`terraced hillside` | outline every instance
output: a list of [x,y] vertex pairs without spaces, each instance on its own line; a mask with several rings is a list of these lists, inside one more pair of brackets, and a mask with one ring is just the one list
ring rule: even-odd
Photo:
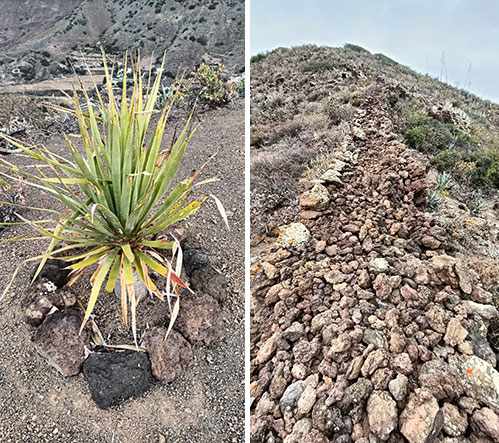
[[174,75],[180,65],[188,69],[202,62],[222,62],[229,66],[237,65],[236,70],[244,70],[244,2],[240,0],[89,0],[80,0],[40,2],[29,2],[15,0],[4,3],[0,20],[0,83],[4,85],[37,81],[64,76],[71,72],[69,62],[77,62],[78,53],[96,52],[101,43],[108,54],[121,54],[123,50],[141,50],[142,54],[149,55],[154,52],[158,57],[166,50],[170,76]]

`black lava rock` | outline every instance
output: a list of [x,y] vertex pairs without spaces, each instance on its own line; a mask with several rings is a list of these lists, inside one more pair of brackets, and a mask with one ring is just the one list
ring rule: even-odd
[[83,364],[83,373],[88,383],[90,392],[93,399],[99,408],[105,409],[114,404],[119,400],[139,396],[148,389],[151,379],[151,372],[150,363],[147,354],[143,352],[129,351],[123,352],[95,353],[89,355]]
[[[48,259],[44,266],[37,277],[37,281],[38,279],[45,278],[53,283],[57,288],[61,288],[68,283],[69,279],[70,269],[63,269],[70,265],[70,263],[66,261],[55,259]],[[33,270],[33,276],[38,268],[38,263]]]
[[217,271],[217,264],[214,258],[214,253],[209,249],[201,246],[193,242],[186,241],[183,246],[184,266],[192,288],[197,291],[201,291],[212,296],[220,302],[224,302],[228,295],[228,286],[226,281],[224,275]]

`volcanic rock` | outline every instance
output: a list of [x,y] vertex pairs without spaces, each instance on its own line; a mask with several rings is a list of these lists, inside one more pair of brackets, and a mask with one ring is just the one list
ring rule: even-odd
[[87,381],[92,398],[100,409],[105,409],[122,399],[126,399],[130,397],[138,397],[148,389],[151,379],[150,364],[146,353],[141,352],[129,351],[123,352],[93,353],[88,356],[83,365],[83,373]]
[[224,334],[222,318],[222,313],[218,303],[214,298],[207,294],[200,293],[190,294],[182,298],[181,307],[174,327],[192,344],[203,343],[209,346],[214,344],[223,338]]
[[38,328],[32,340],[37,350],[47,361],[51,365],[64,376],[78,375],[85,357],[85,346],[90,347],[89,342],[90,337],[88,327],[84,328],[80,335],[79,332],[83,319],[83,315],[78,311],[69,309],[62,311],[57,311],[46,317],[42,324]]
[[191,345],[184,339],[182,335],[174,330],[171,331],[167,339],[165,340],[167,329],[163,327],[155,327],[148,330],[145,335],[143,341],[148,353],[151,365],[153,375],[159,380],[166,382],[170,382],[180,375],[181,372],[189,365],[192,360],[192,356]]

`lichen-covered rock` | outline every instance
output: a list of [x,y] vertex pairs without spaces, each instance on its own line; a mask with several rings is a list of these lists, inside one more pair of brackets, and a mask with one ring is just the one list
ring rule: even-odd
[[311,190],[306,192],[300,196],[300,206],[305,209],[320,211],[325,209],[329,206],[330,197],[329,193],[326,187],[320,184],[315,184]]
[[277,243],[281,246],[285,248],[290,246],[297,247],[304,246],[309,243],[311,239],[311,235],[309,231],[304,224],[300,223],[290,223],[292,224],[280,226],[279,229],[280,235]]
[[489,363],[475,356],[467,357],[457,355],[449,356],[449,366],[456,371],[466,394],[492,409],[499,414],[499,372],[492,367]]

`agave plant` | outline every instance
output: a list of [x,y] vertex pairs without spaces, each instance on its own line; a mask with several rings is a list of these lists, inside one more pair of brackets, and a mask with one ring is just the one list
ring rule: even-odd
[[[83,147],[78,148],[69,137],[65,135],[70,158],[60,156],[43,147],[28,146],[6,135],[1,136],[39,163],[35,167],[36,173],[21,171],[9,162],[1,159],[2,176],[24,182],[48,193],[67,207],[67,211],[46,210],[57,217],[51,220],[53,228],[42,227],[42,223],[25,221],[51,240],[45,253],[36,258],[40,263],[34,276],[33,281],[49,258],[58,258],[60,253],[71,254],[62,258],[71,263],[72,277],[69,284],[73,283],[92,265],[97,266],[91,277],[92,287],[81,329],[85,326],[93,310],[102,287],[111,292],[119,278],[121,289],[121,301],[123,321],[126,325],[130,307],[133,336],[136,343],[136,309],[139,299],[134,292],[134,272],[150,292],[163,300],[164,296],[150,278],[151,270],[168,278],[167,295],[172,291],[176,297],[168,331],[170,331],[179,309],[178,286],[186,287],[177,274],[182,255],[177,253],[177,264],[173,267],[173,256],[178,248],[178,241],[154,240],[155,235],[196,212],[207,196],[191,201],[190,194],[194,180],[200,171],[173,186],[173,182],[185,150],[194,132],[189,130],[190,117],[180,134],[168,149],[162,150],[161,144],[174,95],[170,94],[161,111],[155,111],[165,58],[153,83],[150,70],[147,85],[143,84],[139,58],[131,60],[133,81],[131,96],[127,97],[127,55],[124,60],[122,96],[120,101],[113,91],[112,72],[108,68],[104,52],[102,52],[108,97],[106,101],[94,81],[98,104],[94,105],[80,81],[83,98],[81,103],[75,88],[71,98],[75,109],[54,106],[77,117]],[[158,250],[173,250],[172,259],[166,260]],[[153,112],[160,114],[157,123],[152,126],[151,119]],[[68,245],[56,248],[58,241],[63,241]],[[148,131],[152,134],[146,141]]]

